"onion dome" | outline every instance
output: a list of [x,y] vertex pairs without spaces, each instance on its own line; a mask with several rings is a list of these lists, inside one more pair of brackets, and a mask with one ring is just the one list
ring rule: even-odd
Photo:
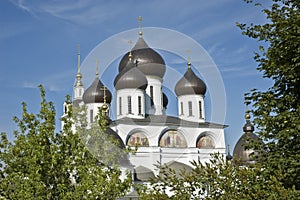
[[229,149],[230,145],[228,145],[227,153],[226,157],[226,161],[227,159],[229,161],[233,159],[233,157],[230,153],[230,147]]
[[98,76],[97,76],[90,87],[84,92],[83,96],[83,100],[85,104],[90,103],[104,103],[106,100],[106,103],[110,104],[112,98],[112,94],[111,93],[103,84],[99,79]]
[[166,94],[164,92],[163,95],[163,107],[166,108],[168,104],[168,98]]
[[145,90],[147,88],[148,82],[145,76],[136,66],[131,59],[131,55],[129,55],[129,61],[126,65],[124,69],[117,75],[114,81],[114,86],[116,89],[117,90],[128,88],[133,88]]
[[188,63],[188,68],[184,75],[177,83],[175,87],[175,92],[177,96],[193,94],[204,95],[206,91],[206,86],[204,82],[199,78],[197,77],[193,71],[190,66],[190,63]]
[[[137,42],[132,50],[132,58],[134,63],[138,63],[138,68],[146,75],[153,76],[157,76],[161,78],[164,76],[166,69],[165,63],[161,55],[147,45],[147,44],[142,37],[139,37],[138,41]],[[121,72],[125,67],[129,61],[128,62],[128,57],[130,52],[127,52],[123,57],[120,62],[119,65],[119,72]]]
[[[248,146],[250,141],[258,141],[262,143],[261,139],[255,134],[253,133],[254,129],[254,127],[251,123],[250,120],[250,116],[248,112],[245,114],[246,123],[243,127],[244,134],[242,135],[235,146],[233,153],[234,157],[240,159],[241,159],[242,163],[244,164],[248,164],[255,163],[255,156],[258,156],[259,154],[258,152],[248,148],[247,146]],[[254,157],[250,156],[251,153],[251,156],[254,152]]]
[[125,145],[123,141],[119,135],[112,129],[111,128],[107,128],[106,130],[106,134],[113,139],[114,142],[116,142],[116,144],[119,148],[124,149],[125,149]]
[[[118,157],[115,161],[116,162],[120,164],[121,166],[125,167],[132,166],[128,158],[127,152],[125,151],[126,147],[123,141],[120,136],[119,136],[117,132],[116,132],[112,129],[109,126],[106,130],[106,133],[108,137],[112,139],[113,144],[117,145],[115,147],[120,149],[124,151],[119,152]],[[113,150],[114,148],[110,149]]]
[[235,146],[233,153],[234,157],[240,159],[241,159],[242,163],[247,164],[253,163],[255,162],[255,158],[249,155],[252,154],[254,152],[255,155],[259,154],[252,149],[248,149],[247,146],[251,140],[261,141],[258,136],[251,132],[245,132],[240,138]]

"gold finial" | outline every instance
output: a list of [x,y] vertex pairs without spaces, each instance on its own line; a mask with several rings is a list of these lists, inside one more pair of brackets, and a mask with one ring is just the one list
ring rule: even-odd
[[96,59],[96,77],[98,78],[99,74],[98,71],[98,67],[99,61],[100,60]]
[[249,113],[251,111],[247,110],[246,111],[245,118],[247,121],[250,120],[251,117]]
[[82,86],[82,84],[81,80],[82,76],[80,70],[80,44],[78,44],[78,55],[77,53],[78,57],[78,70],[76,76],[77,81],[76,82],[76,86]]
[[245,118],[248,122],[250,120],[251,116],[250,117],[250,112],[248,107],[250,103],[250,101],[246,99],[245,101],[246,107]]
[[142,32],[142,22],[143,18],[140,16],[138,17],[139,25],[139,30],[140,28],[139,32],[139,36],[142,37],[143,33]]
[[188,68],[191,68],[190,56],[191,50],[189,49],[187,50],[188,54],[188,64],[187,62]]
[[130,62],[132,59],[132,41],[130,39],[128,42],[130,46],[129,60]]

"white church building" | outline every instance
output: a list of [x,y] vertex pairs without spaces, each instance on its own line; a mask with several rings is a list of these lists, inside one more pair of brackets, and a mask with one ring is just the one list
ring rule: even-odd
[[[170,116],[165,112],[168,104],[168,97],[162,90],[162,86],[166,69],[165,59],[156,51],[149,46],[144,39],[142,31],[140,31],[136,42],[133,48],[122,57],[118,66],[118,73],[116,77],[111,77],[114,82],[114,91],[109,91],[103,84],[96,73],[95,78],[91,85],[85,88],[81,82],[82,76],[80,69],[80,54],[78,54],[78,69],[73,97],[73,106],[86,105],[88,123],[93,123],[99,107],[106,103],[110,107],[115,103],[116,111],[116,119],[112,119],[109,130],[126,146],[134,148],[137,146],[137,152],[129,155],[129,159],[135,171],[135,181],[146,181],[151,177],[159,173],[156,169],[155,165],[168,165],[176,169],[184,168],[190,170],[192,166],[190,161],[197,160],[204,162],[209,161],[211,153],[218,152],[225,155],[226,149],[224,134],[225,125],[206,121],[205,108],[205,101],[206,85],[194,72],[192,67],[190,61],[187,62],[186,71],[177,82],[174,91],[177,97],[178,116]],[[116,94],[114,99],[112,92]]]

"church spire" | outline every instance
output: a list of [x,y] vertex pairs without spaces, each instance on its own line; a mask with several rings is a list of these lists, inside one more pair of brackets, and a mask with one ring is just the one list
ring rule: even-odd
[[78,61],[78,65],[77,69],[78,67],[76,77],[76,82],[75,86],[83,86],[82,81],[81,83],[82,75],[80,71],[80,61],[81,63],[80,56],[80,44],[78,44],[78,55],[77,53]]
[[141,39],[143,34],[142,29],[142,22],[143,18],[140,16],[138,17],[139,25],[139,36]]

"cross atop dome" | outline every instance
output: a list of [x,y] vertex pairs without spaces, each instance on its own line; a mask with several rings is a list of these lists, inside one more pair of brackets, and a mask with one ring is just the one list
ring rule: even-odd
[[130,50],[129,54],[128,58],[129,56],[129,61],[132,61],[132,40],[129,40],[128,42],[130,46]]
[[142,29],[142,22],[143,18],[140,16],[138,17],[139,25],[139,30],[140,28],[139,33],[139,37],[142,37],[143,34]]
[[190,56],[191,50],[189,49],[187,50],[188,56],[188,63],[187,64],[189,69],[191,67],[191,63],[190,60],[191,60]]
[[96,78],[100,77],[99,76],[98,67],[99,61],[100,60],[96,59],[96,71],[95,75],[96,73]]

